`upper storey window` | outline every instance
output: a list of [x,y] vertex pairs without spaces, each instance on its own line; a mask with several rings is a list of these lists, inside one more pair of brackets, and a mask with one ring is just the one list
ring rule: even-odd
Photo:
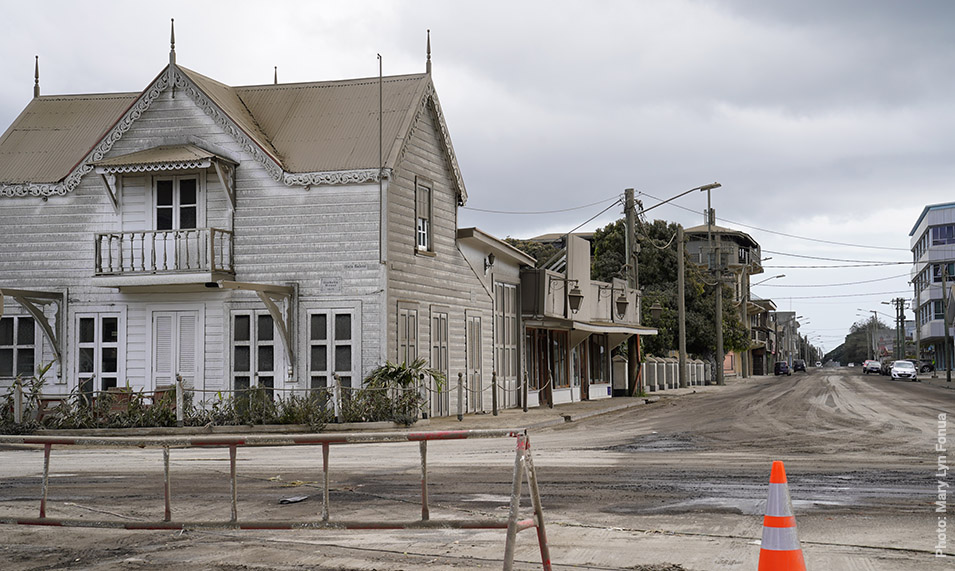
[[430,182],[419,178],[416,182],[415,197],[416,241],[416,250],[419,252],[433,252],[432,219],[432,186]]
[[160,179],[156,181],[155,220],[155,230],[194,229],[198,228],[198,180],[194,177],[176,177],[168,179]]
[[931,228],[932,242],[932,246],[955,244],[955,224],[948,224],[950,225],[936,226]]

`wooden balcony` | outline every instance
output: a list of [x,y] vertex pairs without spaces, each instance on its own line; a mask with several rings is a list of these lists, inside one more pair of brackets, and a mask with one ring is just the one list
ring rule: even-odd
[[100,285],[117,287],[147,285],[203,283],[234,278],[234,262],[233,235],[231,231],[214,228],[101,233],[95,236],[95,280]]

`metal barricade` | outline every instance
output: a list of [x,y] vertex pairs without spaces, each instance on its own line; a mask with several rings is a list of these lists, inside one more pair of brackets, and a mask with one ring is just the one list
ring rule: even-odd
[[[41,436],[0,435],[0,444],[21,444],[42,445],[44,452],[39,517],[0,517],[2,524],[117,528],[135,530],[204,529],[308,529],[317,528],[379,530],[430,528],[481,529],[506,529],[504,570],[512,570],[517,533],[532,528],[536,529],[543,569],[552,570],[546,536],[540,495],[527,431],[523,429],[490,429],[425,432],[401,432],[195,436],[129,437]],[[53,446],[117,447],[130,448],[161,447],[163,452],[164,518],[160,521],[98,520],[50,518],[46,513],[50,477],[50,456]],[[331,445],[383,443],[388,442],[418,442],[421,462],[421,520],[401,522],[377,521],[334,521],[329,516],[329,451]],[[516,452],[508,517],[504,519],[430,519],[428,495],[427,446],[428,441],[462,440],[474,438],[516,438]],[[320,521],[242,521],[237,516],[237,448],[255,446],[313,446],[322,445],[323,469],[322,515]],[[231,517],[229,521],[176,521],[172,519],[169,460],[171,448],[229,448],[231,487]],[[520,520],[520,500],[525,476],[533,509],[531,517]]]

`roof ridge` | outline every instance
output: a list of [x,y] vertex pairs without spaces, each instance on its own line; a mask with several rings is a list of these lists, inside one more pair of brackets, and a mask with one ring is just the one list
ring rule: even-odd
[[[309,82],[301,82],[270,84],[258,84],[237,86],[232,87],[238,90],[279,89],[317,87],[353,86],[357,85],[376,84],[380,81],[378,77],[366,77],[362,78],[317,81]],[[425,78],[427,74],[404,74],[406,75],[386,76],[380,79],[384,83],[393,83],[399,81],[419,80]]]

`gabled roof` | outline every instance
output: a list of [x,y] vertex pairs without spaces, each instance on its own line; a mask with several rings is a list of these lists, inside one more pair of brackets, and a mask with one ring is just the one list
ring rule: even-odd
[[60,96],[42,96],[33,99],[0,138],[0,183],[16,184],[31,183],[55,183],[61,180],[82,161],[90,150],[139,96],[139,92],[115,94]]
[[187,94],[262,163],[273,178],[288,185],[329,184],[377,180],[383,169],[394,169],[403,157],[404,145],[422,114],[431,112],[460,203],[466,202],[466,193],[448,133],[429,73],[381,78],[381,130],[379,139],[379,78],[324,82],[232,87],[172,63],[141,93],[105,95],[48,96],[35,98],[0,139],[0,195],[59,194],[71,191],[95,161],[101,162],[111,147],[130,127],[161,92],[173,85]]
[[[344,81],[253,86],[236,88],[235,92],[258,122],[283,160],[285,168],[292,172],[309,172],[379,167],[379,90],[378,77]],[[430,77],[424,74],[382,78],[382,120],[383,161],[386,168],[393,168],[397,159],[395,147],[410,127],[409,111],[415,110],[430,88]]]

